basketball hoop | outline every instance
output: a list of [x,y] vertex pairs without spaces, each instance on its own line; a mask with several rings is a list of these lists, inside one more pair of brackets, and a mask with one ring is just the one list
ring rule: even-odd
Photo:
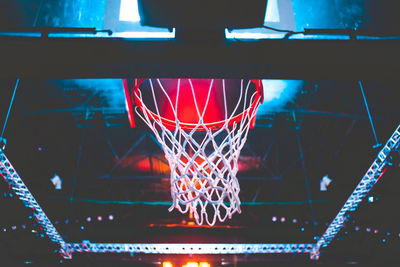
[[240,187],[236,176],[238,169],[238,161],[240,152],[246,140],[249,128],[254,126],[257,108],[263,100],[263,90],[261,80],[225,79],[135,79],[131,90],[127,90],[128,103],[135,105],[136,113],[151,129],[162,146],[171,170],[171,194],[173,203],[169,210],[177,209],[182,213],[192,212],[197,224],[203,224],[214,225],[217,220],[223,222],[237,212],[241,213],[239,195]]

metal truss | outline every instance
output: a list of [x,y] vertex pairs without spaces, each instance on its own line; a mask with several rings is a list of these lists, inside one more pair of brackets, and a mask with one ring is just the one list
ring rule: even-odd
[[34,197],[20,177],[2,150],[0,148],[0,173],[13,191],[23,203],[27,207],[32,209],[34,216],[36,220],[41,226],[52,242],[59,244],[60,248],[59,253],[65,258],[71,258],[71,252],[66,248],[66,243],[56,229],[42,209]]
[[380,152],[379,152],[377,157],[345,203],[341,209],[322,236],[317,242],[311,254],[311,259],[319,259],[320,248],[328,246],[332,240],[344,225],[348,213],[355,210],[363,199],[369,192],[382,175],[387,164],[387,158],[391,152],[400,145],[400,125],[399,125],[387,142]]
[[136,244],[116,243],[91,243],[88,241],[84,241],[81,243],[68,243],[67,247],[69,251],[74,252],[108,253],[133,253],[156,254],[265,254],[288,253],[310,253],[315,244],[283,244],[278,243],[274,244],[252,243],[253,244],[213,243],[140,243]]
[[224,244],[218,243],[214,244],[192,243],[140,243],[136,244],[116,243],[90,243],[90,241],[84,241],[81,243],[66,243],[39,205],[0,148],[0,173],[26,207],[32,208],[36,219],[50,239],[50,240],[60,245],[60,253],[64,258],[68,259],[72,258],[72,253],[80,253],[84,252],[99,253],[133,253],[156,254],[258,254],[281,253],[310,253],[311,259],[318,260],[320,253],[320,249],[329,245],[331,241],[343,226],[347,218],[348,212],[355,210],[363,199],[370,191],[374,185],[384,173],[384,170],[387,164],[387,158],[391,152],[400,146],[400,124],[391,136],[353,192],[320,239],[316,243],[292,244]]

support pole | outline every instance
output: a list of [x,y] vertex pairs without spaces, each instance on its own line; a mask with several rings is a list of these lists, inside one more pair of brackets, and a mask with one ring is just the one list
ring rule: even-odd
[[364,102],[368,115],[371,126],[375,140],[376,144],[372,147],[374,148],[377,148],[381,146],[382,144],[379,143],[377,137],[375,129],[370,112],[367,101],[363,87],[361,81],[358,82],[360,87]]
[[85,135],[85,129],[83,129],[82,133],[81,140],[79,148],[78,153],[76,164],[74,180],[73,181],[70,199],[70,204],[68,209],[67,220],[66,222],[69,226],[69,220],[72,212],[72,208],[75,191],[77,182],[79,168],[81,160],[83,148],[83,146]]
[[1,134],[0,140],[4,139],[3,138],[3,137],[6,127],[11,110],[14,100],[16,92],[17,89],[20,81],[19,77],[16,81],[16,82],[13,93],[10,103],[8,111],[6,117]]
[[301,163],[303,171],[304,176],[304,180],[307,194],[308,201],[312,217],[314,233],[314,235],[316,235],[317,225],[314,209],[312,203],[311,191],[310,188],[305,165],[303,149],[301,143],[300,136],[297,129],[296,134],[297,142],[300,155]]

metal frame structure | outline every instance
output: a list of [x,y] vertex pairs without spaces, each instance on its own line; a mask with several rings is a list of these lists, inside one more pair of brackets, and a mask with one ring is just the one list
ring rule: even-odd
[[72,253],[92,252],[90,253],[134,253],[157,254],[259,254],[282,253],[310,253],[311,259],[318,260],[320,253],[320,249],[329,245],[332,240],[344,225],[349,212],[354,211],[384,173],[387,162],[387,158],[392,151],[399,148],[400,144],[400,124],[396,129],[361,180],[325,232],[317,242],[313,244],[263,244],[259,243],[255,244],[239,244],[235,243],[227,244],[213,244],[199,243],[195,244],[185,243],[148,243],[129,244],[117,243],[90,243],[90,241],[84,241],[81,243],[67,243],[61,236],[22,180],[4,153],[0,148],[0,173],[8,184],[25,206],[33,209],[36,221],[42,226],[43,230],[53,243],[57,243],[60,247],[59,252],[66,259],[72,259]]
[[156,254],[243,254],[247,253],[252,254],[261,253],[259,254],[280,253],[310,253],[315,245],[310,243],[304,244],[277,244],[250,243],[246,244],[218,243],[149,243],[140,243],[136,244],[132,243],[91,243],[88,241],[84,241],[81,243],[68,243],[67,248],[72,252],[117,253],[133,253]]
[[67,249],[66,243],[38,203],[23,181],[14,168],[4,153],[3,149],[0,149],[0,173],[5,180],[9,185],[11,190],[15,193],[25,206],[32,209],[36,221],[40,224],[44,231],[52,242],[59,244],[60,248],[60,253],[64,258],[69,259],[72,257],[71,252]]
[[332,240],[343,226],[346,221],[346,217],[349,212],[354,211],[384,173],[387,162],[387,158],[392,151],[400,146],[400,125],[399,125],[380,152],[361,180],[336,216],[320,239],[316,243],[311,254],[311,259],[319,259],[320,248],[328,246]]

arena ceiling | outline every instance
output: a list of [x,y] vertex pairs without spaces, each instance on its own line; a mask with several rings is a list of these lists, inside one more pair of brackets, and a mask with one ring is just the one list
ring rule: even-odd
[[[240,196],[243,203],[243,213],[213,229],[193,226],[190,218],[175,211],[169,213],[170,198],[169,167],[158,142],[144,124],[134,129],[129,126],[121,78],[72,79],[52,79],[40,77],[20,80],[4,137],[8,140],[5,152],[48,215],[65,238],[72,242],[87,240],[102,242],[178,242],[195,239],[201,242],[263,242],[315,242],[315,236],[321,235],[376,156],[376,142],[358,80],[332,79],[281,80],[265,79],[264,83],[270,94],[264,96],[266,100],[259,110],[255,127],[250,131],[247,142],[240,155],[238,176],[241,188]],[[351,218],[326,254],[327,261],[350,262],[374,261],[385,255],[393,257],[395,248],[400,242],[398,224],[400,218],[394,211],[399,200],[399,161],[396,153],[392,158],[393,163],[371,193],[374,201],[362,203],[360,208]],[[110,1],[100,1],[96,4],[79,0],[73,1],[41,1],[10,3],[5,10],[11,10],[16,16],[1,16],[1,23],[5,28],[19,26],[90,27],[104,28],[106,7]],[[26,261],[41,262],[50,257],[58,262],[57,256],[49,253],[49,248],[54,249],[30,216],[28,212],[2,181],[1,209],[3,216],[0,235],[4,236],[1,252],[10,255],[10,262],[22,257]],[[299,1],[292,1],[294,16],[292,24],[284,24],[292,30],[308,27],[325,28],[350,28],[381,29],[392,25],[393,20],[380,21],[377,3],[337,1],[329,6],[328,1],[312,1],[307,5],[301,5]],[[397,82],[374,79],[362,83],[375,128],[378,143],[384,143],[398,124],[400,109],[397,99]],[[15,79],[0,79],[1,96],[0,117],[4,122],[15,85]],[[257,256],[252,260],[308,262],[307,257],[285,256],[281,258]],[[333,180],[327,191],[320,191],[320,181],[326,173]],[[62,179],[62,190],[56,190],[49,180],[57,173]],[[78,257],[77,261],[115,260],[111,254],[105,258]],[[272,34],[263,28],[246,33]],[[142,29],[136,24],[135,32],[154,32],[154,29]],[[316,15],[323,2],[326,8],[323,14]],[[132,260],[130,255],[118,258],[119,262]],[[158,262],[160,258],[142,259],[148,263]],[[128,27],[134,21],[117,26]],[[271,23],[277,18],[271,15]]]

